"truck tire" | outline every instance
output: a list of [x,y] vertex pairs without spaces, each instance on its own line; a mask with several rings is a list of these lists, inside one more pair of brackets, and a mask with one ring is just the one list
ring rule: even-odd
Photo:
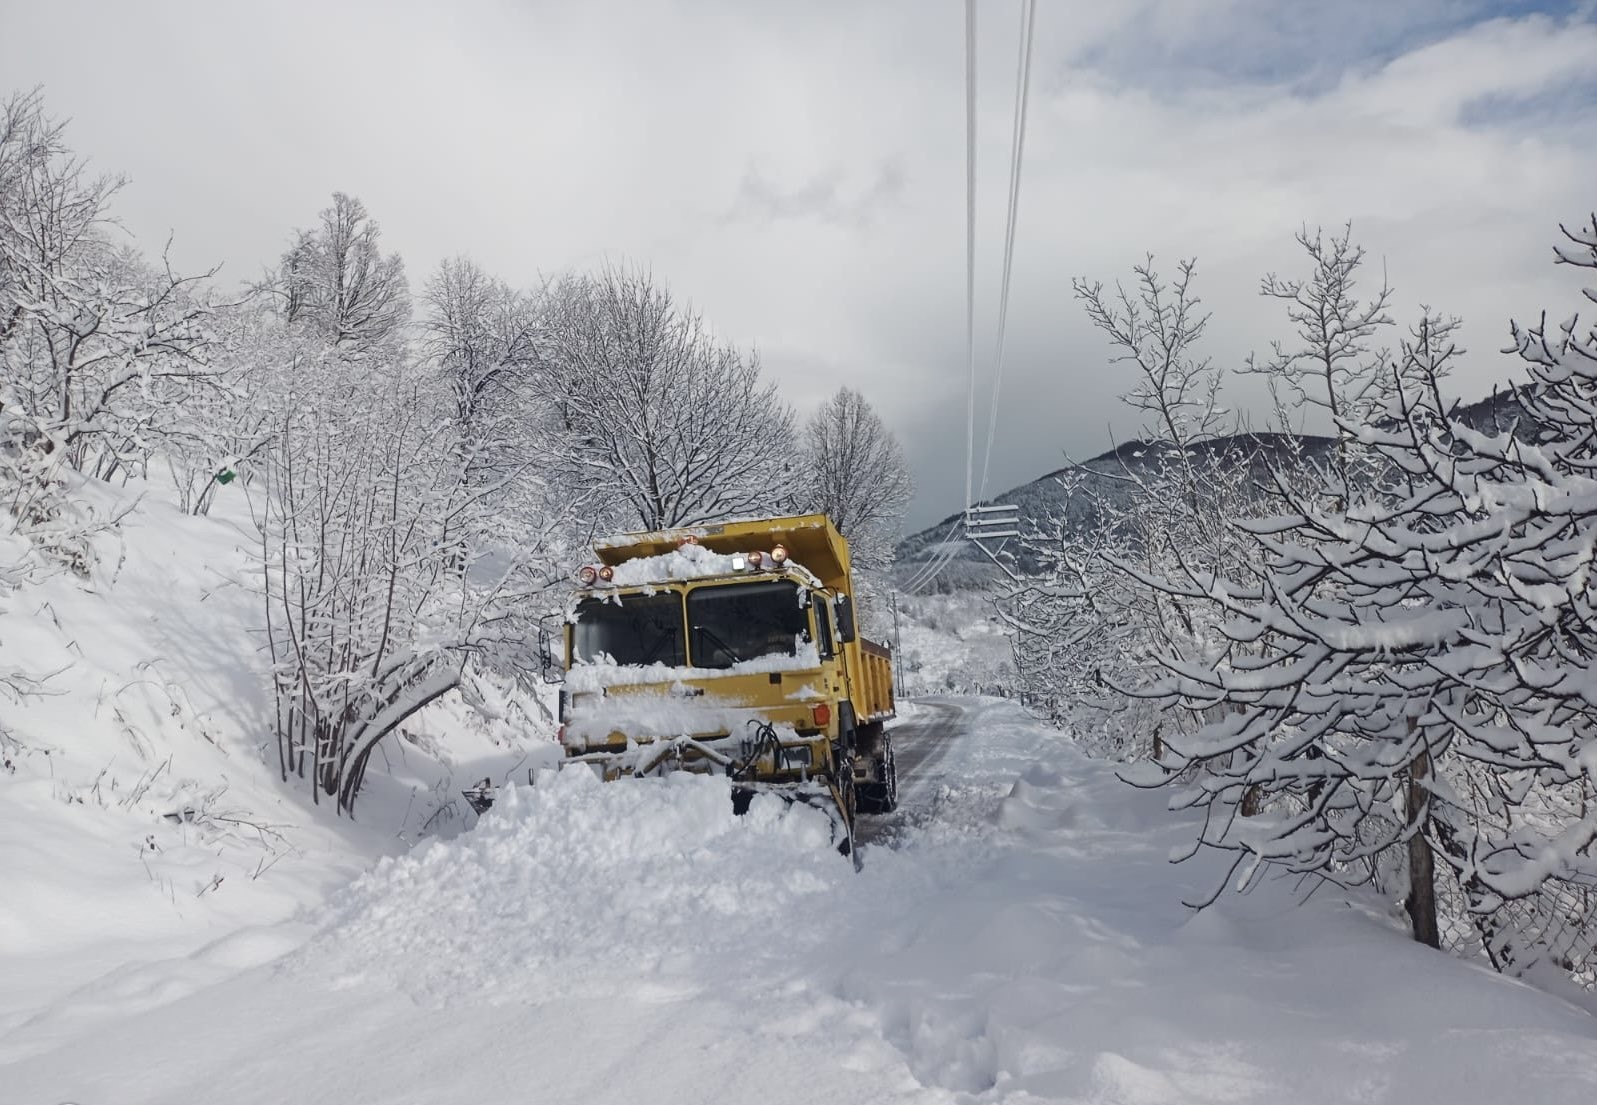
[[884,814],[893,812],[898,806],[898,792],[896,776],[896,766],[890,735],[883,732],[877,741],[877,753],[872,762],[872,781],[860,783],[857,788],[857,805],[861,812],[873,814]]

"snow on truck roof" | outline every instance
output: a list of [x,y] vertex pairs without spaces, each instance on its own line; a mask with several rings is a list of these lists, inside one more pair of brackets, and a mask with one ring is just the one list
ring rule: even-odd
[[700,545],[687,544],[665,553],[647,556],[638,556],[612,563],[614,575],[609,584],[616,587],[628,587],[716,577],[735,573],[739,567],[733,555],[714,552]]
[[733,572],[732,555],[767,550],[778,544],[785,546],[791,562],[804,566],[828,588],[847,588],[849,565],[848,544],[825,514],[806,515],[730,522],[669,530],[618,535],[595,542],[594,550],[601,563],[615,568],[614,584],[625,585],[705,577]]

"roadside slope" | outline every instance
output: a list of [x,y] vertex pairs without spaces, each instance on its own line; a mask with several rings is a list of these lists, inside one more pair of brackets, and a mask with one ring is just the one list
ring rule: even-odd
[[[49,1008],[73,1007],[82,1022],[113,975],[130,994],[142,965],[186,955],[241,930],[282,922],[354,877],[380,854],[403,850],[426,823],[431,831],[456,829],[471,820],[449,779],[452,769],[468,782],[551,744],[552,725],[538,726],[502,699],[469,707],[456,695],[441,701],[383,745],[356,823],[312,803],[308,783],[279,778],[262,610],[250,554],[257,539],[241,482],[225,487],[210,517],[184,515],[161,487],[134,481],[119,487],[73,475],[74,500],[106,524],[95,538],[95,559],[82,571],[31,571],[0,593],[0,675],[23,672],[28,693],[0,697],[0,1034]],[[198,971],[193,986],[231,972]]]

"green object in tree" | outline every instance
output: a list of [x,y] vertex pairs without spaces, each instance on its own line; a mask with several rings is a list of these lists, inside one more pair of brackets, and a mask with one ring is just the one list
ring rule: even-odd
[[230,468],[224,468],[213,477],[218,484],[225,485],[233,481],[237,474]]

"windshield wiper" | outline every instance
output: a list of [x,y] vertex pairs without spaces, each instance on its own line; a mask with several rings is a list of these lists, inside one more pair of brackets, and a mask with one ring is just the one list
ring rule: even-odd
[[640,665],[647,665],[655,660],[664,644],[671,640],[674,635],[673,630],[668,628],[660,633],[642,659]]
[[[702,638],[707,638],[723,651],[731,660],[732,664],[740,662],[742,658],[723,640],[711,630],[703,626],[694,626],[695,631]],[[693,660],[698,661],[697,653]]]

